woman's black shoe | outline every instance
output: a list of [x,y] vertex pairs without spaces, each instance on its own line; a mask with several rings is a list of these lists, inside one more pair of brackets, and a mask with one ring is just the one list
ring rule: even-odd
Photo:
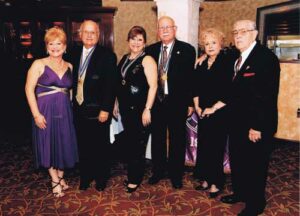
[[129,188],[127,184],[126,188],[126,192],[128,193],[132,193],[136,191],[139,186],[139,184],[137,184],[136,187],[132,188],[130,186]]
[[198,190],[203,191],[209,189],[208,185],[207,187],[202,187],[204,186],[200,185],[196,187],[195,186],[195,190]]
[[215,192],[209,192],[210,199],[211,198],[216,198],[221,192],[221,190],[219,190]]

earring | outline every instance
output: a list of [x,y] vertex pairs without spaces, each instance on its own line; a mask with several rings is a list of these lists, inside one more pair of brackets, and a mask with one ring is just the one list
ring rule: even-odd
[[47,56],[49,53],[47,49],[46,52]]
[[67,53],[65,49],[64,54],[66,54]]

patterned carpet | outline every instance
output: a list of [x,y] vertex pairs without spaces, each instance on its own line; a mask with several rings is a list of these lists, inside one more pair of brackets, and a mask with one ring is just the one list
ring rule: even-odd
[[[35,171],[32,164],[31,149],[30,145],[14,145],[6,143],[2,143],[0,153],[0,215],[24,215],[28,216],[39,215],[45,215],[49,216],[56,215],[76,215],[80,216],[93,215],[104,216],[102,215],[117,216],[138,216],[143,215],[147,216],[188,215],[199,215],[226,216],[235,215],[243,208],[243,204],[228,205],[224,204],[217,200],[209,199],[207,192],[200,192],[193,189],[196,184],[192,177],[192,173],[188,168],[184,180],[184,187],[180,190],[173,190],[168,179],[162,181],[156,186],[151,186],[147,184],[147,179],[149,175],[149,168],[143,183],[135,193],[128,195],[124,190],[122,183],[125,178],[126,171],[121,163],[115,163],[113,167],[112,177],[109,182],[107,189],[103,193],[98,192],[94,189],[90,189],[84,192],[80,192],[77,188],[79,183],[78,173],[78,169],[68,170],[66,177],[71,187],[63,198],[54,198],[50,189],[50,181],[46,172],[42,170]],[[299,215],[299,145],[295,144],[282,144],[277,145],[272,155],[272,159],[270,165],[267,189],[267,196],[268,204],[264,215],[276,216],[293,215]],[[228,176],[224,194],[229,193],[231,187],[230,182],[230,176]]]

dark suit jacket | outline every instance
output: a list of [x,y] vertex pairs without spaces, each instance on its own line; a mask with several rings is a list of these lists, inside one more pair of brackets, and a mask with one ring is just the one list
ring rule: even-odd
[[[112,111],[115,99],[115,92],[117,76],[116,69],[116,57],[114,53],[108,49],[101,46],[97,46],[92,54],[91,59],[87,68],[86,74],[84,82],[84,101],[82,106],[86,108],[86,115],[91,117],[92,116],[98,116],[100,110],[110,112]],[[76,96],[78,80],[78,72],[82,51],[82,47],[75,47],[71,53],[71,62],[73,65],[73,103],[77,106]]]
[[264,47],[257,43],[242,66],[232,83],[232,87],[228,104],[231,111],[231,122],[234,130],[243,128],[247,130],[251,128],[263,132],[270,134],[274,134],[277,129],[277,100],[279,88],[280,67],[278,59],[268,48]]
[[[171,55],[168,72],[168,83],[169,97],[170,101],[176,101],[176,104],[180,106],[186,106],[192,104],[192,94],[191,88],[192,76],[194,68],[194,64],[196,56],[194,47],[189,44],[175,39],[175,43]],[[159,59],[161,48],[161,42],[156,42],[158,43],[153,44],[146,48],[146,53],[153,57],[158,65]]]

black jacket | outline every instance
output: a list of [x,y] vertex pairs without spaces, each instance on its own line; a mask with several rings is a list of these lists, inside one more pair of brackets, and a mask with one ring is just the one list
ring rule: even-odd
[[[87,68],[86,74],[84,82],[84,101],[82,105],[86,108],[87,115],[98,115],[101,110],[111,112],[113,108],[115,99],[117,74],[116,71],[116,57],[114,53],[108,49],[104,47],[98,45],[92,54],[91,59]],[[76,99],[77,86],[78,82],[78,72],[82,51],[82,47],[76,47],[71,51],[70,60],[73,65],[73,103],[78,106]]]

